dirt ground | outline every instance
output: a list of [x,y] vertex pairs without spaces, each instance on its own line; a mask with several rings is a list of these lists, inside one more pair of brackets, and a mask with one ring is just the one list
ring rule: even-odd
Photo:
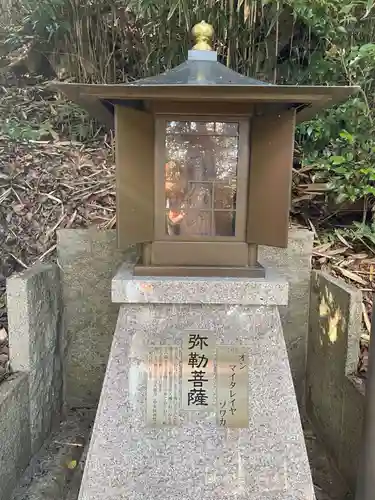
[[303,421],[303,425],[306,445],[316,494],[316,500],[354,500],[354,496],[349,490],[344,480],[339,473],[332,461],[327,454],[322,443],[316,435],[309,421],[305,418]]

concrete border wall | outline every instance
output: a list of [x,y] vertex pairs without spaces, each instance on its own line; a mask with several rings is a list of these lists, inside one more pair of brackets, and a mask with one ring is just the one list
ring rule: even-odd
[[127,253],[117,249],[116,234],[114,230],[101,231],[92,228],[82,230],[70,229],[57,231],[57,242],[58,260],[61,272],[61,278],[63,302],[63,337],[64,369],[64,402],[69,407],[96,407],[99,399],[104,376],[118,314],[118,306],[111,303],[110,295],[112,278],[117,270],[127,257]]
[[14,374],[0,385],[0,500],[8,500],[16,486],[20,477],[27,466],[31,457],[31,446],[29,416],[29,403],[28,380],[27,374]]
[[33,455],[37,452],[49,435],[55,423],[59,422],[62,400],[62,374],[60,350],[61,324],[60,318],[61,302],[58,266],[40,264],[9,278],[7,282],[7,294],[9,330],[10,363],[13,374],[0,384],[0,500],[8,500]]
[[359,352],[359,341],[361,333],[361,311],[362,295],[360,291],[341,280],[324,273],[315,271],[312,273],[306,384],[307,388],[306,403],[308,415],[350,488],[355,490],[361,443],[362,426],[364,409],[364,395],[355,382],[354,376]]
[[259,259],[264,265],[275,269],[289,282],[289,306],[280,306],[279,310],[295,388],[297,397],[300,407],[304,407],[306,359],[307,352],[309,304],[311,269],[311,263],[314,235],[311,231],[301,228],[292,228],[289,232],[288,248],[259,247]]
[[14,275],[7,280],[7,295],[9,330],[9,342],[11,367],[13,371],[28,373],[30,419],[31,452],[35,453],[39,450],[51,430],[55,417],[60,413],[62,398],[62,373],[60,349],[60,314],[61,304],[59,271],[56,265],[36,265],[22,273]]
[[[96,406],[99,398],[118,314],[118,305],[111,303],[110,291],[112,278],[124,261],[133,259],[135,254],[134,248],[126,252],[117,249],[116,230],[100,231],[94,228],[84,230],[66,229],[58,231],[58,257],[61,273],[64,309],[63,319],[64,327],[64,377],[65,393],[64,400],[68,407],[81,406],[85,407]],[[306,361],[311,260],[313,241],[313,233],[305,229],[291,228],[289,235],[289,244],[287,250],[260,246],[259,259],[264,265],[275,268],[282,276],[287,278],[290,285],[289,306],[280,308],[286,342],[298,399],[301,404],[303,399]]]

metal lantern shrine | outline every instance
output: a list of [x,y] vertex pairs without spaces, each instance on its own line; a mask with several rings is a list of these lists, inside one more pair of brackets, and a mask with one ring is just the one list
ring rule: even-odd
[[122,248],[134,243],[142,244],[142,254],[134,270],[134,275],[215,276],[264,276],[264,270],[256,258],[259,244],[286,248],[288,239],[294,135],[296,123],[310,118],[319,110],[347,99],[358,87],[273,85],[241,75],[217,61],[217,53],[211,49],[213,27],[203,22],[194,27],[195,44],[184,63],[160,75],[125,84],[94,85],[60,84],[55,85],[70,98],[81,104],[95,116],[115,128],[116,143],[117,213],[118,245]]

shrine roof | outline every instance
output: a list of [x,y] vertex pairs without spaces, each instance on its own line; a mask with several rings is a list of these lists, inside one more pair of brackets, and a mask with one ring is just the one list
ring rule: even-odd
[[233,103],[277,104],[286,108],[295,108],[298,122],[310,119],[320,110],[345,101],[353,94],[359,91],[359,86],[318,86],[278,85],[249,77],[232,70],[217,60],[217,53],[211,49],[210,43],[213,33],[212,26],[200,22],[194,29],[197,42],[193,49],[189,51],[187,61],[161,74],[125,83],[113,84],[87,84],[54,82],[52,86],[83,107],[95,118],[113,127],[115,105],[121,105],[146,111],[151,101],[156,101],[202,103],[202,102]]

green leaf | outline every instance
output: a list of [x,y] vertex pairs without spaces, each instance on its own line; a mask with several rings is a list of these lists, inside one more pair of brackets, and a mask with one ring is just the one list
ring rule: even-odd
[[354,139],[353,135],[348,132],[349,131],[344,130],[339,133],[340,137],[346,140],[350,143],[353,143]]
[[333,165],[340,165],[346,162],[346,161],[345,157],[341,156],[331,156],[330,159]]
[[353,4],[349,3],[351,4],[345,5],[344,5],[340,11],[340,12],[344,14],[348,14],[353,8]]

